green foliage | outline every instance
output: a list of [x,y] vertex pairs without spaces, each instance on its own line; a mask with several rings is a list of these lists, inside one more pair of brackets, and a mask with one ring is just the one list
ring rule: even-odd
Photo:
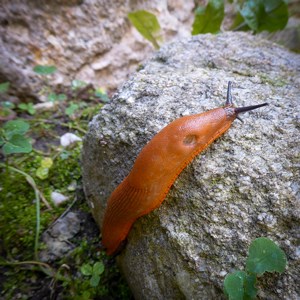
[[256,277],[255,275],[247,274],[246,272],[242,271],[236,271],[226,276],[224,282],[225,292],[228,296],[229,300],[234,300],[253,299],[255,298],[257,294],[257,290],[255,286],[256,281]]
[[0,146],[2,146],[2,150],[5,155],[16,153],[28,153],[32,151],[32,146],[28,138],[24,134],[28,131],[30,126],[27,122],[20,120],[12,120],[14,121],[9,121],[4,124],[3,129],[0,136]]
[[36,171],[36,176],[42,180],[46,180],[44,179],[48,178],[49,170],[52,166],[53,165],[53,161],[50,157],[46,157],[41,160],[40,166]]
[[194,35],[206,33],[216,33],[220,31],[220,27],[222,23],[224,16],[224,0],[209,0],[207,5],[206,7],[200,6],[196,9],[195,14],[195,19],[192,28],[192,35]]
[[66,115],[70,116],[69,117],[73,116],[76,111],[78,110],[79,106],[79,104],[75,103],[70,103],[70,104],[65,110]]
[[101,99],[102,102],[106,103],[110,101],[110,100],[106,92],[103,88],[97,88],[95,91],[95,96]]
[[0,86],[0,93],[4,93],[8,91],[10,85],[9,82],[3,82],[5,83],[1,83]]
[[105,268],[103,263],[101,262],[97,262],[92,266],[89,264],[84,264],[81,268],[81,273],[86,276],[90,276],[90,285],[93,287],[99,286],[98,285],[100,281],[100,276],[104,271]]
[[71,88],[74,90],[80,89],[85,87],[86,85],[87,87],[87,83],[83,81],[75,79],[76,80],[72,80],[71,84]]
[[139,10],[128,14],[128,17],[133,26],[135,27],[144,38],[151,42],[155,49],[159,49],[159,45],[157,41],[157,36],[160,30],[160,25],[155,15],[147,11],[143,10]]
[[59,101],[63,101],[67,99],[67,96],[64,94],[57,94],[53,92],[49,94],[48,97],[48,101],[53,102]]
[[265,272],[275,272],[275,271],[280,273],[284,272],[287,263],[287,259],[284,251],[279,248],[274,242],[267,238],[263,237],[254,240],[251,244],[249,250],[249,255],[246,262],[246,268],[247,272],[256,274],[261,275]]
[[286,25],[288,21],[288,8],[287,3],[283,0],[248,0],[243,3],[242,9],[239,10],[240,14],[244,19],[249,28],[255,32],[260,32],[265,30],[271,32],[283,29]]
[[55,66],[38,65],[33,68],[34,72],[40,75],[46,76],[44,75],[50,75],[55,73],[57,69]]
[[[76,144],[64,150],[56,145],[60,136],[71,129],[84,134],[87,128],[89,120],[99,111],[105,101],[109,99],[104,89],[94,89],[92,85],[79,81],[73,81],[69,91],[64,94],[60,91],[55,93],[48,81],[48,76],[43,76],[44,84],[41,88],[41,94],[55,103],[55,119],[51,110],[39,112],[38,117],[33,117],[32,104],[20,104],[14,113],[15,105],[9,101],[0,102],[0,118],[4,109],[11,110],[14,114],[22,112],[26,117],[26,122],[19,119],[7,122],[0,129],[0,145],[5,153],[12,153],[29,151],[26,147],[32,148],[26,135],[29,133],[35,140],[35,149],[29,153],[17,155],[9,155],[4,157],[4,163],[0,163],[0,188],[1,192],[0,211],[0,271],[2,275],[0,285],[0,298],[9,299],[20,298],[24,299],[31,298],[39,288],[44,291],[44,287],[54,287],[55,292],[63,299],[132,299],[130,291],[113,262],[109,262],[110,267],[106,269],[108,259],[103,251],[99,250],[99,240],[96,225],[90,220],[96,238],[92,241],[81,240],[86,234],[82,232],[70,242],[76,247],[73,253],[69,253],[60,260],[55,261],[48,265],[38,261],[38,252],[44,248],[40,241],[40,233],[46,230],[65,211],[70,209],[70,202],[56,207],[50,205],[51,194],[54,190],[58,190],[68,197],[74,200],[71,205],[84,214],[91,211],[80,193],[81,179],[80,161],[81,143]],[[48,68],[36,68],[38,74],[45,75],[53,74],[55,67]],[[91,267],[91,271],[87,276],[77,271],[88,262]],[[9,84],[0,85],[0,93],[7,91]]]
[[[286,0],[242,0],[240,1],[228,1],[231,3],[233,2],[236,10],[236,16],[233,24],[231,28],[233,30],[251,30],[255,33],[263,31],[267,31],[272,32],[283,29],[286,25],[288,21],[288,8]],[[211,33],[219,33],[224,17],[224,0],[208,0],[207,6],[199,6],[195,11],[195,18],[192,27],[192,35]],[[151,42],[157,50],[159,47],[155,34],[157,34],[160,30],[160,26],[155,16],[155,15],[144,10],[128,13],[128,18],[136,29],[140,32],[143,37]]]
[[34,115],[36,111],[34,107],[33,103],[22,103],[18,105],[18,108],[24,111],[29,113],[30,115]]
[[246,262],[246,271],[236,271],[226,275],[224,282],[224,291],[229,300],[248,300],[255,299],[257,292],[256,284],[257,276],[261,275],[265,272],[272,272],[276,271],[280,273],[284,272],[287,262],[285,253],[272,241],[267,238],[262,237],[254,240],[251,244],[249,250],[249,255]]

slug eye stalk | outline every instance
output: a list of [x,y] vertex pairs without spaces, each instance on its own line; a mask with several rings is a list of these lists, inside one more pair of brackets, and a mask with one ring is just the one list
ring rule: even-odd
[[238,119],[242,122],[244,121],[240,118],[239,114],[256,109],[265,106],[269,104],[267,103],[256,105],[244,107],[240,107],[234,108],[233,105],[234,107],[232,100],[232,92],[231,94],[232,87],[232,83],[230,80],[228,83],[227,94],[227,96],[226,100],[225,107],[233,107],[237,120]]

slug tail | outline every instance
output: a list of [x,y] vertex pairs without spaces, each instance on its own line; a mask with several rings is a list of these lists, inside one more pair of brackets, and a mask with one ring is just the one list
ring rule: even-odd
[[102,243],[108,255],[112,255],[118,251],[126,238],[133,224],[140,215],[141,206],[146,195],[145,191],[131,187],[128,183],[127,177],[117,188],[112,194],[108,201],[107,207],[106,209],[102,226]]

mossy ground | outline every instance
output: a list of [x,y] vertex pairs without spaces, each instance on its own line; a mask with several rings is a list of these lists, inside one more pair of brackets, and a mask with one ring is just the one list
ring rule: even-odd
[[[1,195],[0,212],[0,299],[128,299],[132,298],[128,287],[117,269],[114,259],[107,257],[100,247],[99,231],[91,216],[82,191],[80,163],[81,142],[70,148],[64,149],[59,145],[59,137],[65,132],[72,132],[82,137],[90,118],[99,111],[99,104],[85,109],[78,117],[67,118],[65,114],[60,114],[53,120],[50,112],[39,114],[39,119],[25,115],[21,115],[32,125],[28,136],[34,139],[33,146],[35,150],[28,154],[14,154],[1,158],[2,164],[0,182]],[[71,252],[55,261],[42,266],[34,254],[36,226],[36,203],[35,192],[24,176],[3,165],[11,166],[29,174],[35,181],[37,186],[51,206],[51,210],[41,200],[40,216],[41,234],[58,218],[68,209],[82,214],[83,220],[80,231],[72,241],[75,246]],[[97,287],[91,286],[89,277],[82,275],[81,266],[88,263],[92,265],[98,261],[104,262],[105,270]],[[52,157],[53,164],[46,179],[39,179],[36,173],[44,157]],[[50,196],[52,191],[57,191],[69,197],[69,201],[58,207],[51,203]],[[40,241],[38,250],[42,250],[44,246]]]

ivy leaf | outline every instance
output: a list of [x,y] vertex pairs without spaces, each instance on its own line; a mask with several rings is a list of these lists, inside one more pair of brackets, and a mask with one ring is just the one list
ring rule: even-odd
[[224,288],[225,292],[228,296],[229,300],[243,300],[244,294],[244,282],[245,272],[241,271],[236,271],[236,272],[229,274],[226,275],[224,282]]
[[276,271],[280,273],[284,272],[287,263],[287,259],[284,251],[279,248],[274,242],[269,239],[264,237],[261,237],[254,240],[251,244],[249,250],[249,255],[246,262],[246,270],[251,273],[254,273],[260,275],[267,271],[272,272]]
[[192,28],[192,35],[194,35],[206,33],[217,33],[220,29],[224,16],[224,0],[209,0],[209,1],[206,7],[198,7],[195,12],[195,19]]
[[22,135],[18,134],[15,134],[5,143],[2,149],[4,154],[6,155],[16,153],[28,153],[32,151],[32,146],[28,139]]
[[93,271],[93,269],[91,265],[89,264],[84,264],[83,266],[82,264],[81,270],[80,268],[82,274],[86,276],[92,275]]
[[99,275],[93,275],[90,280],[90,285],[93,287],[99,286],[98,285],[100,281],[100,279]]
[[95,275],[99,275],[103,273],[105,268],[103,263],[101,262],[96,262],[93,267],[93,274]]
[[7,91],[9,88],[10,83],[8,82],[3,82],[5,83],[1,83],[0,86],[0,93],[4,93],[7,92]]
[[143,10],[139,10],[128,14],[129,19],[132,24],[144,38],[151,42],[154,47],[154,48],[159,49],[159,46],[156,37],[160,30],[160,26],[158,21],[155,15],[147,11]]
[[6,122],[4,126],[3,127],[5,132],[5,136],[9,139],[14,135],[17,134],[21,135],[26,133],[30,127],[28,123],[24,121],[20,120],[12,120],[7,122]]
[[40,75],[50,75],[56,72],[57,68],[54,66],[38,65],[33,68],[34,72]]
[[226,275],[224,282],[224,288],[225,292],[230,300],[240,300],[253,299],[255,298],[257,294],[257,290],[255,286],[256,282],[256,276],[251,274],[247,274],[246,272],[242,271],[237,271]]
[[287,3],[283,0],[248,0],[244,2],[244,3],[240,13],[249,27],[256,32],[260,32],[265,30],[271,32],[283,29],[286,25],[288,21],[288,8]]

